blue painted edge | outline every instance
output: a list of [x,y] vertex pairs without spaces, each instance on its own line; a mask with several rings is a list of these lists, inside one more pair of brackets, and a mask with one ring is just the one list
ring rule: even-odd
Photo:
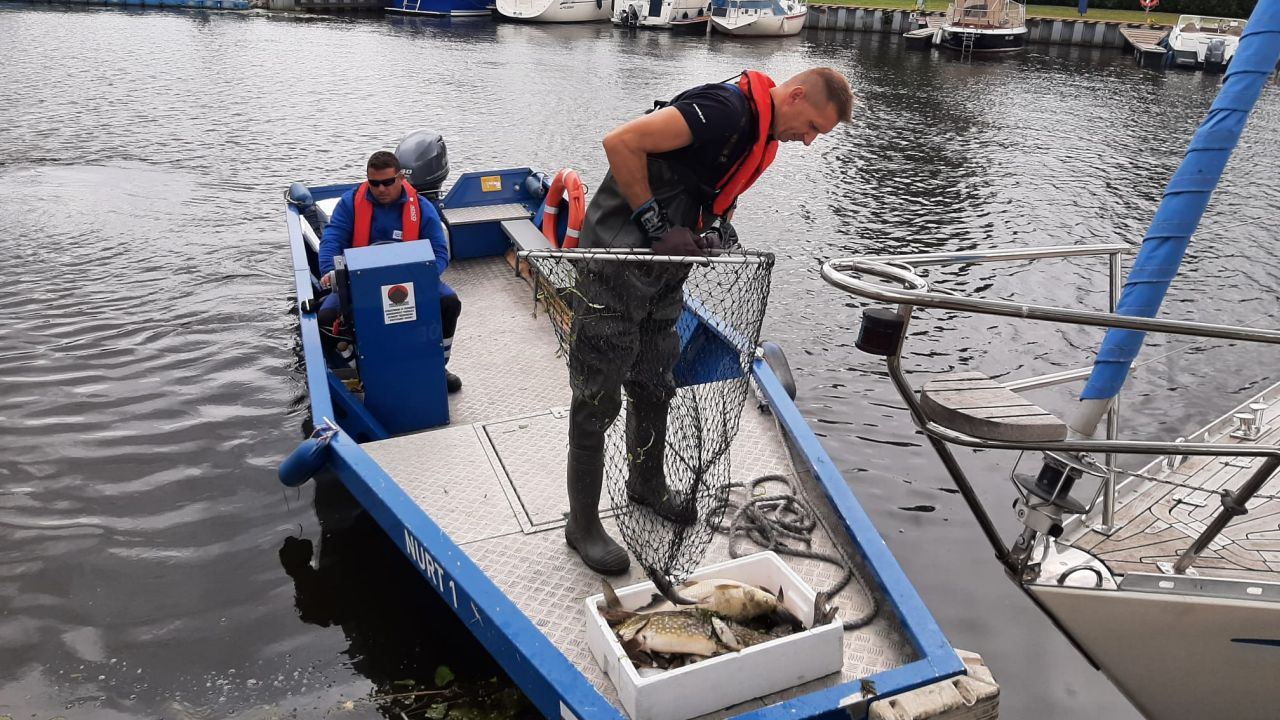
[[343,428],[348,434],[357,435],[361,433],[367,437],[364,441],[374,441],[388,439],[391,435],[363,404],[348,391],[341,381],[331,371],[325,370],[331,395],[331,399],[335,406],[341,408],[345,414]]
[[314,279],[307,260],[300,224],[302,220],[297,208],[286,203],[286,223],[288,231],[294,274],[296,298],[304,357],[304,363],[309,391],[313,424],[318,427],[327,419],[333,419],[334,413],[327,377],[329,373],[326,365],[321,344],[318,323],[315,313],[305,313],[301,311],[301,304],[314,298]]
[[[339,432],[330,443],[333,470],[364,508],[377,520],[384,530],[462,620],[473,627],[469,629],[546,717],[562,717],[561,703],[579,718],[623,718],[620,712],[609,703],[552,643],[346,432]],[[334,413],[315,314],[300,313],[305,363],[313,420],[317,425]],[[299,304],[313,296],[312,278],[302,241],[299,212],[289,205],[286,217]]]
[[[868,714],[851,715],[848,708],[862,699],[861,689],[863,679],[874,683],[876,690],[875,699],[880,699],[953,676],[957,673],[933,678],[933,666],[926,658],[900,667],[878,673],[859,680],[810,693],[790,700],[736,716],[743,720],[794,720],[798,718],[838,718],[842,720],[863,720]],[[930,678],[921,683],[921,677]]]
[[[335,471],[359,502],[378,522],[462,621],[470,626],[469,631],[501,665],[544,716],[562,717],[561,703],[579,718],[622,718],[622,714],[603,697],[586,678],[401,488],[344,432],[332,441]],[[409,534],[421,549],[413,547]]]
[[[964,666],[838,470],[776,376],[762,358],[756,358],[752,365],[753,375],[779,423],[805,459],[838,515],[853,543],[866,559],[868,567],[889,605],[898,616],[912,646],[920,656],[921,660],[879,675],[885,683],[876,682],[878,696],[893,695],[964,673]],[[856,681],[788,701],[777,707],[795,707],[799,716],[835,710],[840,699],[858,690]]]

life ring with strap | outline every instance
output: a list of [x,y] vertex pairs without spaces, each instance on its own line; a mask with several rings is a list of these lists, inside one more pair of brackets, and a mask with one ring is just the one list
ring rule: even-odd
[[[577,247],[580,233],[584,224],[586,207],[585,187],[578,173],[571,168],[564,168],[557,172],[547,193],[541,229],[544,235],[554,247],[570,249]],[[568,197],[568,222],[563,243],[557,237],[557,225],[562,197],[566,193]]]
[[1158,6],[1159,4],[1159,0],[1139,0],[1141,7],[1148,11]]

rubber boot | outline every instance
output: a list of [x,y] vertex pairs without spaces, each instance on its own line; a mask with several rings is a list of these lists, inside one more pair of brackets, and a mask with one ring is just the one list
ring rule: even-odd
[[634,503],[648,507],[660,518],[679,525],[692,525],[697,519],[696,504],[667,486],[664,469],[666,426],[666,404],[633,402],[629,408],[626,424],[626,439],[629,464],[629,473],[626,486],[629,499]]
[[570,510],[568,521],[565,527],[565,537],[569,546],[579,554],[585,564],[592,570],[603,575],[615,575],[625,573],[629,566],[629,558],[625,550],[606,534],[599,517],[599,502],[602,487],[604,468],[602,451],[592,452],[571,448],[569,452],[567,474],[567,485]]

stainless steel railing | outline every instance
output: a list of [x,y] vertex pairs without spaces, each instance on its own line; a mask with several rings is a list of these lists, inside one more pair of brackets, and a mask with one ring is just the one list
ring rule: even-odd
[[[828,261],[822,268],[823,279],[853,295],[901,306],[899,311],[908,322],[915,307],[926,307],[1067,324],[1167,333],[1184,336],[1280,344],[1280,331],[1225,325],[1118,315],[1114,313],[1121,289],[1121,256],[1132,249],[1123,243],[1085,246],[1059,246],[886,256],[872,256]],[[1102,526],[1109,531],[1114,523],[1116,484],[1114,454],[1240,456],[1269,458],[1234,494],[1224,495],[1223,510],[1178,560],[1174,572],[1184,572],[1209,543],[1261,488],[1280,463],[1280,445],[1225,446],[1208,443],[1118,441],[1119,419],[1116,402],[1109,411],[1106,440],[1075,439],[1046,443],[994,441],[967,435],[929,421],[901,370],[899,355],[888,357],[890,375],[911,410],[915,422],[930,438],[997,553],[1006,561],[1008,553],[958,464],[939,441],[970,447],[1017,450],[1102,453],[1106,455]],[[929,282],[915,272],[918,267],[1094,256],[1107,256],[1109,273],[1108,313],[961,296],[933,289]],[[1090,367],[1004,383],[1014,391],[1055,385],[1088,377]]]

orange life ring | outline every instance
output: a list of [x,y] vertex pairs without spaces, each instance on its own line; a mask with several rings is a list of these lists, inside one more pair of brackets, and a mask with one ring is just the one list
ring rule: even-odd
[[[577,248],[578,240],[585,218],[586,203],[585,196],[585,188],[577,172],[569,168],[563,168],[556,174],[547,193],[542,226],[543,234],[553,246],[565,248]],[[562,196],[566,192],[568,196],[568,223],[563,244],[556,238],[557,222]]]

